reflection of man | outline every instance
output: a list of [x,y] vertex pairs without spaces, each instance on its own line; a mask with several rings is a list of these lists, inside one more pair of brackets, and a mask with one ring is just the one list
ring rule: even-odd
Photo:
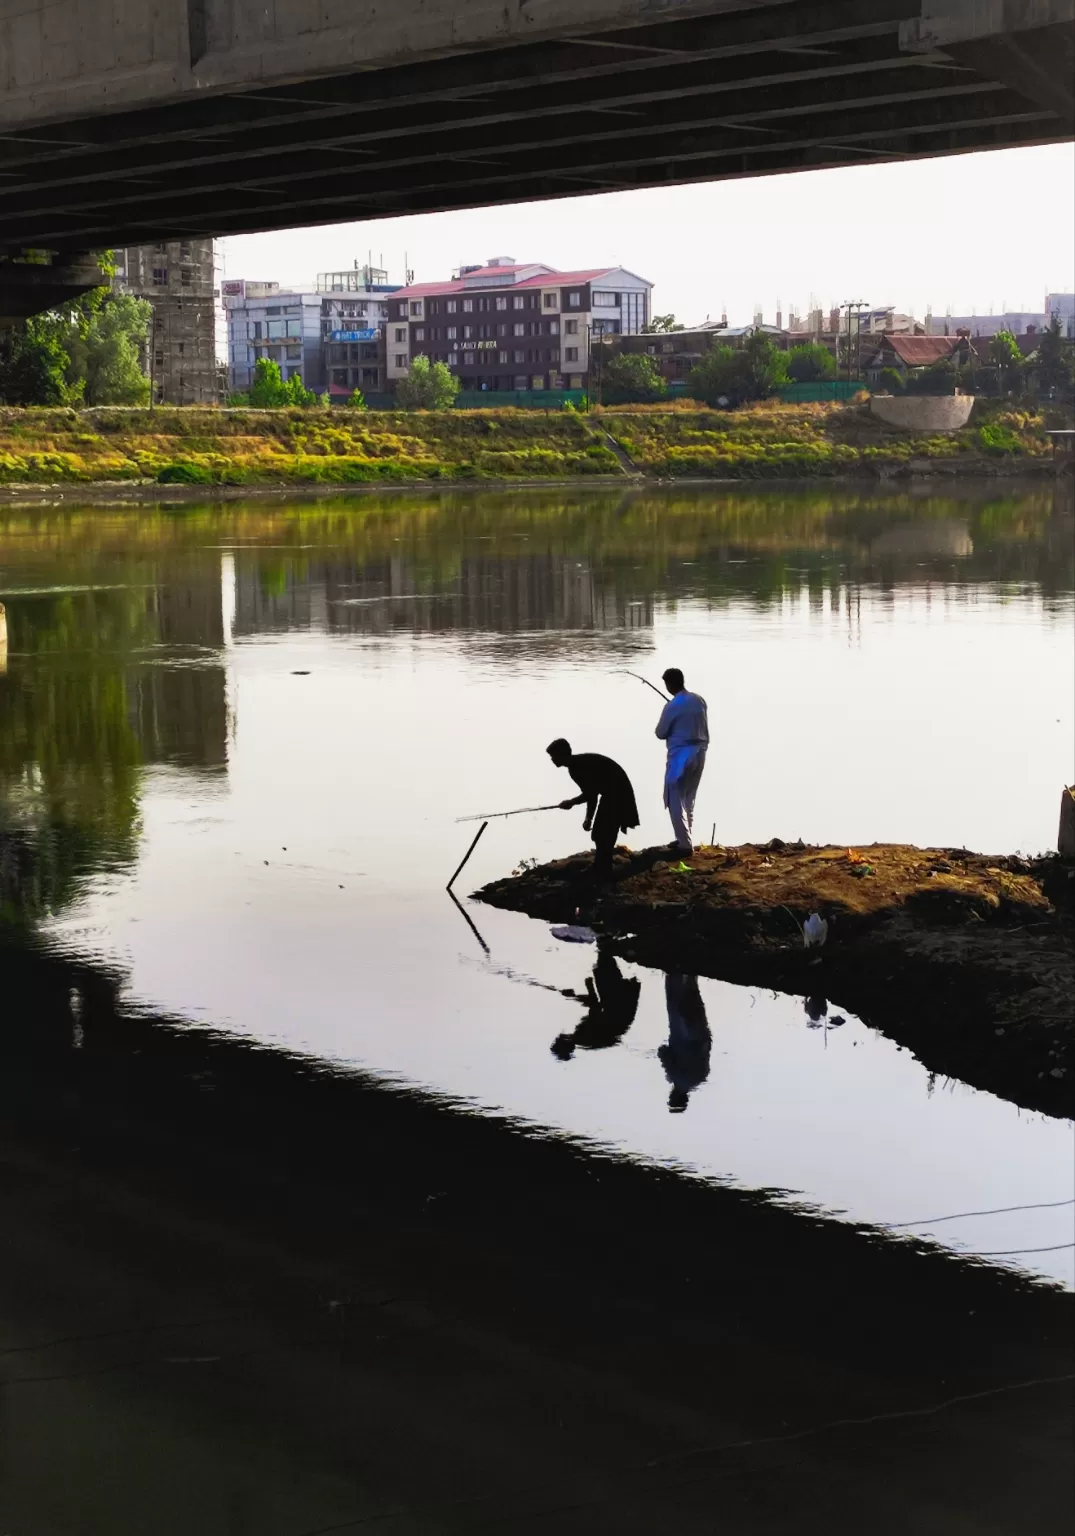
[[565,767],[581,791],[578,797],[560,802],[563,810],[586,803],[585,831],[590,831],[595,846],[594,873],[599,878],[609,878],[613,869],[613,852],[620,832],[636,827],[639,819],[632,785],[624,769],[610,758],[599,754],[573,754],[570,744],[565,739],[557,739],[546,749],[555,766]]
[[693,852],[693,816],[696,797],[705,762],[709,738],[707,706],[702,696],[686,691],[683,671],[669,668],[663,675],[665,685],[672,697],[664,708],[656,729],[656,736],[667,743],[667,756],[664,786],[664,803],[669,813],[675,835],[675,846],[683,853]]
[[550,1049],[563,1060],[570,1059],[576,1047],[588,1050],[606,1049],[619,1043],[634,1021],[638,1006],[641,983],[637,978],[624,978],[612,954],[601,952],[598,956],[592,976],[586,979],[586,1012],[574,1032],[559,1035]]
[[712,1039],[697,976],[666,972],[665,987],[670,1039],[658,1049],[658,1054],[671,1088],[667,1106],[671,1112],[683,1112],[687,1107],[690,1093],[708,1079]]

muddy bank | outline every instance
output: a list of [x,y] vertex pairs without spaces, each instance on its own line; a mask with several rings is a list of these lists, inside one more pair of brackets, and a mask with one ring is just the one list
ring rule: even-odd
[[0,1214],[6,1237],[0,1280],[0,1378],[17,1407],[0,1426],[0,1526],[47,1536],[83,1531],[162,1536],[286,1536],[371,1525],[403,1535],[554,1530],[567,1536],[709,1536],[716,1504],[726,1536],[852,1531],[868,1503],[875,1532],[1066,1530],[1071,1517],[1070,1298],[1003,1271],[727,1188],[614,1159],[387,1084],[170,1020],[124,1013],[119,976],[37,951],[0,946],[5,1008],[0,1041]]
[[[986,1089],[1020,1105],[1062,1116],[1075,1110],[1075,860],[983,856],[962,850],[876,845],[855,849],[786,844],[777,839],[766,845],[700,849],[685,866],[665,849],[617,853],[616,878],[602,890],[590,882],[588,853],[492,883],[476,894],[483,901],[545,919],[588,921],[622,957],[652,966],[828,999],[913,1051],[929,1071]],[[824,947],[806,949],[800,926],[816,911],[829,922]]]

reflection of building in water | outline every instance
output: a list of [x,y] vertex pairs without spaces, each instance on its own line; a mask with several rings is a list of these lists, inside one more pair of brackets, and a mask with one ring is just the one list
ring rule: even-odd
[[554,554],[507,556],[464,555],[442,576],[423,571],[403,554],[379,564],[358,565],[342,559],[330,565],[284,559],[279,565],[237,561],[235,634],[313,627],[366,634],[431,633],[470,630],[504,633],[535,630],[574,631],[650,628],[654,616],[651,596],[629,597],[598,576],[588,562]]
[[148,590],[147,620],[162,651],[155,657],[147,657],[130,678],[128,686],[133,726],[146,763],[175,763],[197,767],[216,768],[226,764],[227,712],[225,674],[220,655],[224,637],[220,573],[215,564],[204,570],[200,568],[185,580],[175,580]]

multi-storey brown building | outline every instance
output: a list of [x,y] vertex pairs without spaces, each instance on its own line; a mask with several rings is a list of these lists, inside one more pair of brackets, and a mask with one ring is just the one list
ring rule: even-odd
[[651,282],[619,267],[562,272],[541,263],[519,264],[503,256],[481,266],[463,267],[450,282],[413,284],[391,296],[386,333],[387,378],[391,388],[406,374],[415,356],[445,363],[468,391],[506,392],[587,389],[593,336],[639,332],[649,321]]

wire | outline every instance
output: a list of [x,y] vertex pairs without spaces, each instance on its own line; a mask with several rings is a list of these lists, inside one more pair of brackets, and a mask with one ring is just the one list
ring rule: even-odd
[[1070,1199],[1034,1204],[1017,1205],[1010,1207],[971,1211],[946,1215],[940,1217],[921,1220],[896,1223],[884,1223],[887,1228],[894,1229],[939,1224],[943,1222],[969,1217],[1008,1213],[1021,1211],[1061,1207],[1075,1203],[1075,1199]]
[[1056,1251],[1063,1249],[1075,1248],[1075,1241],[1045,1247],[1008,1250],[980,1251],[977,1256],[983,1257],[994,1256],[1006,1256],[1024,1254],[1032,1254]]

